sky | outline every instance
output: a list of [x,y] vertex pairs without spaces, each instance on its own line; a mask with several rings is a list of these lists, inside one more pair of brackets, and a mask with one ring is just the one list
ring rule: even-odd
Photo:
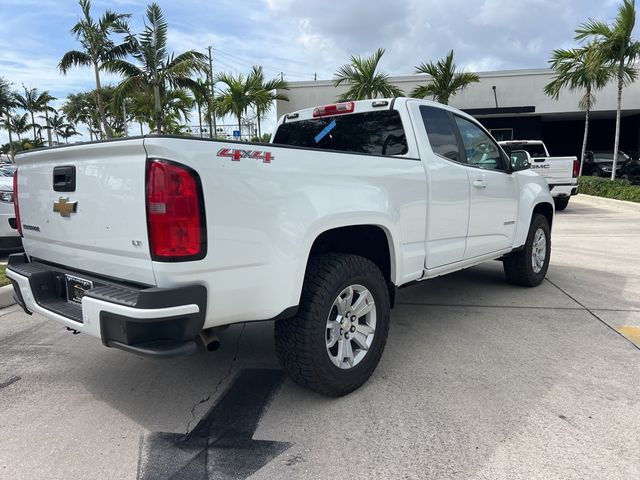
[[[267,76],[274,77],[282,73],[287,81],[330,79],[339,66],[348,62],[351,55],[371,55],[379,46],[387,49],[381,63],[382,70],[393,75],[412,74],[417,64],[443,57],[451,49],[455,50],[456,64],[472,71],[481,71],[545,67],[552,49],[575,46],[573,30],[589,17],[610,21],[615,15],[619,1],[611,0],[383,0],[310,1],[306,0],[184,0],[180,1],[158,0],[169,24],[169,49],[178,53],[190,49],[204,51],[209,44],[214,48],[214,71],[245,73],[255,64],[263,65]],[[84,68],[73,69],[65,77],[58,72],[57,65],[64,52],[80,47],[69,31],[78,18],[81,10],[75,0],[0,0],[0,74],[19,88],[23,85],[48,91],[59,99],[52,105],[58,107],[68,94],[94,88],[92,70]],[[107,8],[123,13],[130,13],[133,31],[141,31],[147,2],[136,0],[92,0],[92,13],[97,17]],[[119,78],[106,76],[103,83],[116,85]],[[264,124],[267,130],[275,125],[274,113]],[[6,131],[1,131],[0,142],[7,142]]]

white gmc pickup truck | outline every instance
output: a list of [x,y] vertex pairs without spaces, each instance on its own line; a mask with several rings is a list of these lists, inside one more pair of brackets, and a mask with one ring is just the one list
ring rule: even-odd
[[423,100],[399,98],[340,103],[299,111],[282,117],[270,145],[177,137],[149,136],[50,148],[19,155],[15,191],[16,214],[26,253],[10,256],[7,274],[14,286],[17,301],[27,313],[35,312],[97,338],[106,346],[153,357],[167,357],[194,352],[198,336],[209,348],[217,346],[217,332],[231,323],[275,319],[275,345],[281,363],[293,380],[318,392],[334,396],[347,394],[365,382],[379,363],[386,341],[396,288],[496,259],[501,259],[509,282],[534,287],[544,279],[549,264],[554,203],[544,179],[530,170],[527,152],[513,152],[510,159],[478,122],[456,109]]
[[552,196],[554,200],[556,211],[561,211],[567,208],[571,196],[577,195],[578,191],[578,181],[577,179],[580,168],[580,164],[577,157],[551,157],[545,144],[540,140],[512,140],[499,142],[500,146],[504,149],[507,154],[513,151],[527,151],[532,158],[531,169],[543,176],[547,182]]

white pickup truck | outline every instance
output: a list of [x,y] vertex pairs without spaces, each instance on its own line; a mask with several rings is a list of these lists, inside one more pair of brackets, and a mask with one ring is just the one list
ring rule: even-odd
[[555,209],[559,211],[563,210],[567,207],[571,196],[578,194],[578,184],[577,179],[580,167],[577,157],[551,157],[544,142],[537,140],[513,140],[498,142],[508,155],[513,151],[527,151],[530,155],[532,159],[531,169],[543,176],[547,182],[555,204]]
[[529,169],[527,152],[514,152],[510,159],[480,124],[459,110],[424,100],[398,98],[339,103],[300,111],[282,117],[270,145],[179,137],[149,136],[50,148],[19,155],[15,199],[16,212],[26,253],[10,256],[7,274],[14,286],[17,301],[27,313],[35,312],[99,339],[104,345],[148,356],[167,357],[194,352],[198,335],[209,348],[217,346],[217,333],[228,324],[275,319],[275,346],[282,364],[294,381],[326,395],[343,395],[363,385],[378,364],[386,342],[396,288],[463,269],[488,260],[502,259],[507,279],[517,285],[536,286],[544,279],[549,264],[554,206],[545,180]]
[[514,151],[527,151],[531,157],[531,169],[542,175],[549,185],[549,189],[557,210],[564,210],[569,204],[569,199],[574,195],[578,195],[578,173],[580,170],[580,163],[577,157],[552,157],[547,149],[547,147],[542,140],[505,140],[507,141],[498,142],[505,152],[509,154]]

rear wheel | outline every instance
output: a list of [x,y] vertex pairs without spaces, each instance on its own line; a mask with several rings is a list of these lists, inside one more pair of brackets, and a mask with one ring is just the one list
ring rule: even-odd
[[566,196],[568,197],[558,197],[554,198],[555,207],[556,211],[561,211],[565,209],[568,205],[570,198],[570,197]]
[[595,170],[592,172],[592,176],[595,177],[599,177],[601,176],[598,170]]
[[545,277],[549,265],[551,250],[550,228],[546,217],[540,214],[534,214],[524,248],[518,252],[510,255],[504,259],[503,263],[505,274],[509,282],[521,286],[536,286],[540,284]]
[[276,322],[275,329],[275,345],[280,362],[293,381],[316,392],[331,396],[340,396],[350,393],[365,383],[375,369],[382,355],[388,334],[390,309],[389,294],[385,280],[377,266],[367,259],[354,255],[326,254],[312,257],[309,262],[297,315],[293,318]]

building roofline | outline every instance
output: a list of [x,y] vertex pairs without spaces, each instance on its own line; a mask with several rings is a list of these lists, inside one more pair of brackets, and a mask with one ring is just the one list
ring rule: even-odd
[[[548,75],[552,73],[552,70],[547,68],[538,68],[534,69],[524,69],[502,70],[479,72],[474,72],[481,78],[510,77],[525,76]],[[411,75],[390,76],[390,81],[394,83],[413,83],[422,81],[430,76],[424,74],[409,74]],[[297,88],[314,87],[329,86],[333,86],[333,80],[304,81],[300,81],[288,82],[290,87]]]

